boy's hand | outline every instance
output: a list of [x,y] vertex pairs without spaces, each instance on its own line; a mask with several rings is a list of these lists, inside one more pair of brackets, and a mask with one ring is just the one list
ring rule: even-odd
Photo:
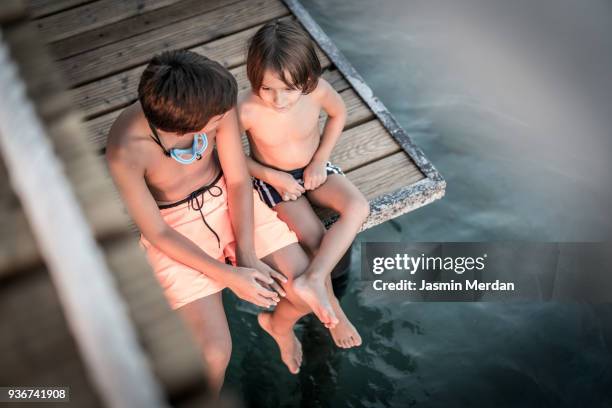
[[272,283],[267,280],[260,282],[266,289],[271,289],[279,294],[280,296],[285,297],[286,293],[279,284],[279,282],[283,283],[287,283],[288,279],[281,273],[272,268],[255,256],[255,253],[244,253],[238,248],[236,255],[238,265],[254,269],[260,272],[268,278],[273,278]]
[[263,285],[274,283],[274,279],[259,271],[257,269],[245,267],[236,267],[229,275],[227,281],[228,286],[239,298],[259,306],[266,308],[277,304],[280,300],[277,293],[264,287]]
[[271,179],[269,183],[276,189],[281,196],[284,201],[296,200],[305,192],[305,188],[296,180],[289,174],[281,171],[277,171]]
[[262,261],[258,259],[256,263],[253,267],[267,276],[273,278],[273,282],[268,285],[268,287],[278,293],[280,296],[285,297],[286,293],[283,288],[279,284],[279,282],[286,283],[289,281],[284,275],[277,271],[272,268]]
[[326,166],[326,162],[317,160],[313,160],[304,170],[304,188],[307,190],[313,190],[317,188],[326,181],[327,175]]

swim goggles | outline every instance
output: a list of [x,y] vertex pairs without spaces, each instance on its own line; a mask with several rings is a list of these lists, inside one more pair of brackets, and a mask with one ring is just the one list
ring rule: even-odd
[[194,140],[191,148],[183,149],[175,148],[168,150],[164,147],[155,128],[151,125],[150,125],[153,135],[153,139],[161,148],[166,156],[173,158],[176,161],[182,164],[191,164],[196,160],[200,160],[204,151],[208,148],[208,139],[206,133],[200,133],[194,134]]

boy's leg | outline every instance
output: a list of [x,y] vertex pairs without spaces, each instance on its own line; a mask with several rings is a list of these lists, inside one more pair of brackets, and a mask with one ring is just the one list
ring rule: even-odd
[[[318,250],[325,233],[325,228],[306,198],[302,196],[298,200],[285,202],[279,204],[275,207],[278,217],[286,223],[292,231],[296,233],[299,241],[312,259]],[[334,295],[329,273],[326,280],[326,293],[322,297],[324,301],[319,301],[318,304],[310,305],[313,310],[320,310],[323,306],[328,304],[334,314],[338,319],[338,324],[329,330],[335,343],[338,347],[347,348],[357,346],[361,344],[361,337],[346,315],[343,311],[337,299]]]
[[329,329],[334,342],[338,347],[345,348],[350,348],[360,346],[362,343],[362,339],[359,333],[347,316],[341,306],[338,299],[334,295],[331,278],[331,275],[328,275],[326,281],[326,288],[335,313],[338,318],[339,322],[335,327]]
[[307,192],[308,199],[314,204],[321,207],[331,209],[339,214],[339,218],[326,233],[322,240],[320,248],[310,265],[306,274],[309,279],[316,280],[323,282],[325,278],[339,261],[350,246],[359,230],[369,214],[369,203],[361,193],[345,176],[337,174],[331,174],[321,186],[314,190]]
[[[325,297],[329,298],[326,282],[333,268],[340,260],[352,243],[356,235],[369,213],[369,203],[352,183],[342,175],[336,174],[330,174],[323,185],[314,190],[307,192],[307,197],[313,204],[325,208],[330,208],[339,214],[339,218],[326,233],[323,237],[320,247],[303,276],[296,281],[296,289],[300,296],[310,305],[317,302],[320,298]],[[349,344],[359,344],[362,339],[355,339]]]
[[277,204],[274,208],[279,218],[287,224],[291,230],[295,232],[300,243],[307,253],[309,257],[313,257],[318,250],[326,230],[323,224],[315,213],[309,201],[305,196],[301,196],[297,200],[284,202]]
[[301,300],[293,288],[294,279],[301,274],[308,267],[308,257],[304,251],[298,243],[293,243],[278,250],[264,257],[262,261],[283,274],[288,278],[288,282],[282,284],[286,294],[277,305],[273,312],[263,312],[257,317],[262,328],[271,335],[278,344],[281,354],[281,358],[293,374],[297,374],[302,361],[302,350],[301,345],[293,330],[295,323],[303,316],[311,311],[308,305]]
[[[299,241],[310,255],[314,256],[318,249],[325,233],[325,229],[316,215],[306,197],[303,196],[294,201],[289,201],[277,204],[274,208],[279,218],[287,224],[291,230],[295,232]],[[307,303],[318,318],[323,322],[335,322],[332,326],[336,324],[338,320],[336,316],[330,299],[327,292],[323,286],[315,288],[321,290],[313,294],[309,292],[304,298],[301,289],[303,277],[297,281],[297,291],[300,296]]]
[[211,391],[214,396],[218,396],[224,381],[225,371],[231,357],[232,343],[226,316],[222,302],[221,291],[196,300],[177,309],[188,327],[201,350],[207,377]]

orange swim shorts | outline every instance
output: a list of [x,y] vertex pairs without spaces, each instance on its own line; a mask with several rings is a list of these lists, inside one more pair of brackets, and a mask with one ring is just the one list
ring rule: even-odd
[[[226,183],[221,174],[212,185],[194,192],[188,198],[167,206],[160,206],[161,215],[167,224],[191,240],[210,256],[221,262],[228,260],[235,265],[236,261],[236,244],[228,209]],[[166,255],[141,236],[140,242],[171,307],[176,309],[198,299],[220,291],[226,286],[206,276],[205,272],[197,271]],[[254,243],[256,255],[262,258],[288,245],[298,242],[297,237],[277,215],[260,200],[257,192],[253,189],[254,211]]]

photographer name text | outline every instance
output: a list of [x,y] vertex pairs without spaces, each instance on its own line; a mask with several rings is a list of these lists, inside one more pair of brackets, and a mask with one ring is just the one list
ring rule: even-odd
[[[391,257],[375,257],[372,261],[372,273],[377,276],[390,270],[403,271],[412,276],[418,272],[453,272],[458,275],[471,271],[479,272],[484,271],[486,265],[487,253],[477,257],[446,257],[419,255],[421,256],[411,256],[407,254],[397,254]],[[476,279],[467,279],[463,281],[452,280],[443,282],[435,282],[425,279],[418,280],[404,279],[397,281],[385,281],[381,279],[377,279],[372,282],[373,289],[379,291],[515,291],[515,283],[497,280],[490,282],[482,282]]]

